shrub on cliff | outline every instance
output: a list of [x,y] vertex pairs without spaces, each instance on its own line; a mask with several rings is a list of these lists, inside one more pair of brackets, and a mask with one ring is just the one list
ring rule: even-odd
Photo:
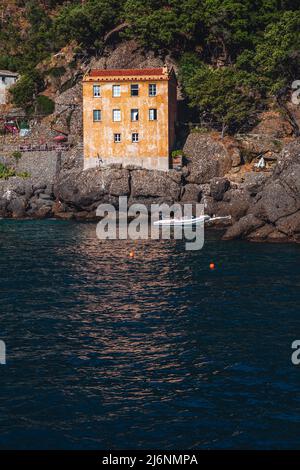
[[36,106],[35,104],[36,112],[39,114],[43,114],[48,115],[53,113],[55,108],[55,103],[48,97],[44,95],[39,95],[36,100]]
[[30,73],[24,74],[10,90],[12,97],[13,103],[18,107],[28,110],[33,103],[36,97],[39,92],[43,87],[43,82],[41,77],[39,73],[35,70]]
[[22,157],[22,153],[19,151],[16,151],[12,152],[11,156],[15,161],[17,164],[18,162]]
[[1,163],[0,164],[0,179],[8,179],[8,178],[16,175],[16,173],[14,169],[10,168],[5,165]]

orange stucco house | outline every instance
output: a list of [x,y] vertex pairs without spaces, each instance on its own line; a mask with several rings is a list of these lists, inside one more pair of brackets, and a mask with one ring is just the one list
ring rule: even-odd
[[146,69],[116,69],[92,70],[83,77],[83,116],[84,138],[84,169],[97,166],[101,164],[121,163],[125,166],[134,165],[149,169],[168,170],[170,165],[170,154],[174,146],[177,96],[177,83],[174,71],[166,67]]

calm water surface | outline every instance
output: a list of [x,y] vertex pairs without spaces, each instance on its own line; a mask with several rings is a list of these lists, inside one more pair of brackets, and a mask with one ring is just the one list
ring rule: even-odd
[[[95,225],[56,221],[8,221],[0,220],[1,255],[0,260],[0,338],[7,344],[7,366],[0,366],[0,448],[41,449],[123,449],[142,448],[180,449],[232,448],[273,449],[300,448],[300,368],[291,364],[291,342],[300,338],[300,280],[299,271],[300,247],[289,245],[266,245],[218,241],[215,235],[207,240],[204,249],[198,252],[186,252],[181,241],[131,242],[127,241],[99,242],[95,235]],[[217,270],[209,271],[210,261],[216,262]],[[135,259],[129,259],[128,253],[134,247]]]

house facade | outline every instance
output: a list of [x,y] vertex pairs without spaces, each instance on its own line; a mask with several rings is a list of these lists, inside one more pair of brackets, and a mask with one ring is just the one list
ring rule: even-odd
[[16,82],[18,78],[18,74],[5,70],[0,70],[0,105],[2,104],[6,104],[7,102],[8,95],[7,93],[10,87]]
[[174,71],[165,67],[148,69],[126,69],[92,70],[83,78],[83,118],[84,140],[84,168],[90,168],[103,164],[120,163],[124,166],[134,165],[149,169],[168,170],[171,152],[175,141],[175,130],[177,95],[177,83]]

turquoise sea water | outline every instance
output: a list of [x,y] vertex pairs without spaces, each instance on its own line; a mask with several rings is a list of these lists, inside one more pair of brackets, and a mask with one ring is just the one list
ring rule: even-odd
[[[0,339],[7,343],[7,365],[0,365],[0,449],[154,449],[218,449],[275,449],[300,448],[300,368],[291,363],[291,343],[300,337],[300,278],[299,273],[300,247],[291,245],[268,245],[218,241],[216,234],[208,237],[202,251],[186,252],[181,241],[128,242],[124,241],[99,242],[95,234],[95,225],[56,221],[14,221],[0,220],[1,255],[0,260]],[[209,262],[217,264],[214,272],[209,269]],[[131,260],[128,255],[133,248],[136,256]]]

